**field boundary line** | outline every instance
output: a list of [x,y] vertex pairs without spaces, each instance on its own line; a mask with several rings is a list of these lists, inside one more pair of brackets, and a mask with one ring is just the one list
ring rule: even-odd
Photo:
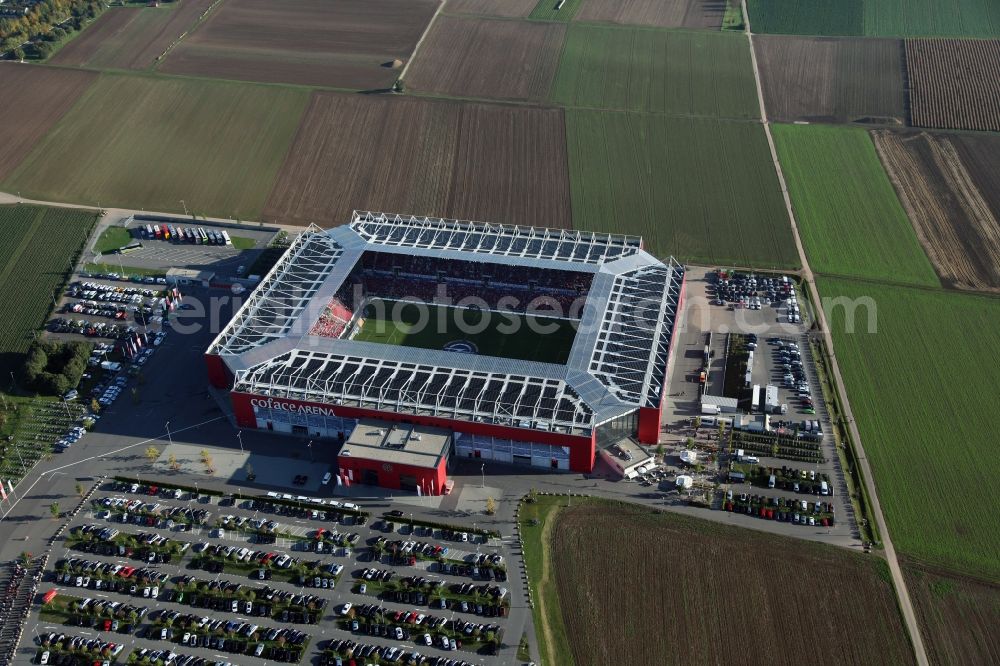
[[535,602],[538,607],[538,615],[539,623],[544,639],[539,642],[539,650],[545,650],[543,662],[555,666],[558,662],[554,653],[554,642],[552,634],[552,629],[549,625],[546,613],[546,596],[543,592],[543,588],[554,586],[554,581],[550,575],[552,567],[551,557],[546,555],[548,551],[547,547],[551,542],[551,528],[561,507],[556,507],[546,519],[539,537],[539,554],[542,564],[542,571],[537,586],[538,593]]
[[433,27],[447,2],[447,0],[440,0],[436,10],[414,47],[403,68],[397,78],[397,82],[404,81],[405,77],[410,65],[415,59],[423,42]]
[[909,594],[880,504],[871,469],[848,398],[836,355],[831,332],[801,238],[785,178],[781,167],[766,111],[759,68],[753,43],[753,37],[746,0],[741,0],[745,34],[749,44],[752,67],[756,86],[761,119],[786,207],[789,220],[802,267],[802,277],[807,285],[816,310],[816,315],[828,352],[828,359],[835,386],[848,428],[856,448],[863,475],[863,482],[871,501],[871,510],[877,523],[901,613],[909,635],[916,661],[919,666],[928,666],[929,662],[912,601]]

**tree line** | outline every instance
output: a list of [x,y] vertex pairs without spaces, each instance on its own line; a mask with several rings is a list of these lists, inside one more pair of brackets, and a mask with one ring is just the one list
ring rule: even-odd
[[52,50],[51,43],[63,38],[69,31],[77,31],[83,28],[87,20],[96,18],[107,6],[99,0],[42,0],[28,8],[25,14],[13,17],[0,18],[0,51],[11,51],[16,59],[22,59],[25,55],[24,45],[30,42],[27,48],[31,55],[44,59]]

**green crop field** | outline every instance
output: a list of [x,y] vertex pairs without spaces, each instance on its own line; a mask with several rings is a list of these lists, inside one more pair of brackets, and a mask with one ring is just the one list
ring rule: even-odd
[[567,110],[566,118],[574,228],[643,235],[649,251],[661,257],[671,254],[682,260],[763,268],[797,268],[799,260],[762,127],[758,124],[699,118],[678,118],[629,113]]
[[575,16],[583,0],[565,0],[560,9],[556,10],[559,0],[540,0],[529,16],[530,19],[534,19],[564,21],[569,21]]
[[9,177],[3,187],[37,199],[129,207],[168,212],[183,212],[183,199],[190,213],[249,219],[258,215],[289,147],[309,96],[305,91],[224,82],[125,75],[103,75]]
[[802,238],[812,269],[818,273],[887,280],[930,286],[941,285],[882,166],[868,133],[863,129],[816,125],[773,125],[772,129]]
[[752,30],[757,33],[775,33],[809,35],[899,36],[1000,37],[1000,3],[992,0],[886,0],[747,0]]
[[[1000,344],[1000,299],[937,290],[886,286],[844,280],[820,279],[819,286],[830,321],[836,350],[848,394],[873,472],[880,499],[896,548],[912,559],[993,580],[1000,578],[1000,522],[1000,497],[992,485],[1000,472],[993,426],[1000,372],[996,351]],[[873,305],[877,314],[877,332],[870,332],[866,307],[858,307],[852,327],[844,305],[833,306],[830,298],[845,298],[847,303]]]
[[465,353],[561,364],[567,361],[576,332],[575,322],[563,319],[494,312],[483,312],[466,309],[379,299],[374,299],[366,306],[365,321],[353,340],[436,350],[441,350],[451,343],[458,343]]
[[657,112],[679,115],[700,115],[747,119],[760,117],[748,45],[745,37],[734,33],[699,31],[679,31],[645,28],[572,24],[569,30],[551,93],[552,100],[563,106]]
[[19,205],[15,206],[0,206],[0,283],[0,309],[4,313],[0,320],[0,376],[7,377],[9,372],[18,368],[33,338],[33,334],[42,327],[75,260],[97,219],[96,212],[70,209]]

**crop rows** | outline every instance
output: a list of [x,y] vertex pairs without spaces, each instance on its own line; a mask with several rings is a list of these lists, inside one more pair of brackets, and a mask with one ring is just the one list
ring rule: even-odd
[[[639,664],[649,662],[649,655],[671,655],[685,649],[698,649],[698,662],[721,663],[730,658],[733,644],[745,655],[779,655],[791,644],[806,644],[835,663],[867,663],[875,653],[883,663],[911,663],[912,657],[883,562],[841,549],[695,520],[669,513],[655,514],[645,507],[573,500],[573,507],[561,509],[551,533],[553,574],[558,595],[549,595],[547,603],[559,603],[575,666],[617,663]],[[816,630],[815,623],[798,621],[805,617],[816,617],[820,611],[824,626],[837,627],[836,631]],[[607,618],[615,618],[615,627],[628,627],[627,631],[612,630]],[[648,574],[658,572],[685,572],[676,576]],[[795,581],[802,585],[787,585],[780,581]]]
[[53,302],[53,297],[60,287],[96,218],[93,213],[68,209],[46,209],[34,207],[5,208],[0,215],[5,230],[20,225],[21,234],[4,234],[3,250],[7,253],[10,242],[24,240],[17,256],[9,256],[3,270],[3,279],[0,283],[0,301],[4,314],[0,329],[0,359],[8,372],[19,363],[19,356],[27,350],[35,331],[42,326]]
[[1000,40],[907,40],[905,50],[911,90],[911,116],[913,125],[926,127],[991,131],[1000,131]]
[[1000,345],[1000,301],[992,298],[934,290],[882,286],[821,278],[819,285],[831,324],[835,347],[851,404],[873,472],[882,506],[897,550],[914,559],[994,580],[1000,577],[1000,561],[995,557],[1000,547],[1000,498],[993,485],[1000,471],[995,449],[995,399],[1000,373],[996,350]]

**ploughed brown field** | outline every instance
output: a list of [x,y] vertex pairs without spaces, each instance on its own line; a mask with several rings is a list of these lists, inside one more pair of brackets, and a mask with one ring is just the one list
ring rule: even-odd
[[57,52],[48,62],[52,64],[74,66],[86,66],[91,62],[107,41],[119,38],[133,20],[142,12],[142,8],[132,7],[112,8],[102,14],[94,24],[89,26],[80,34]]
[[566,23],[519,21],[440,16],[428,35],[407,72],[406,82],[409,88],[457,96],[499,98],[540,101],[547,97],[557,66],[566,30]]
[[822,122],[849,122],[858,121],[899,125],[906,125],[905,85],[903,44],[901,40],[755,35],[754,42],[768,115],[773,119],[790,121],[803,120]]
[[586,0],[575,18],[581,21],[596,21],[649,26],[720,29],[725,11],[725,0]]
[[172,51],[160,67],[162,72],[253,81],[286,83],[360,89],[388,88],[398,76],[400,70],[387,65],[407,59],[435,10],[435,0],[286,0],[276,3],[271,0],[226,0],[216,11]]
[[911,111],[912,123],[917,126],[935,128],[1000,131],[1000,40],[938,39],[906,39],[906,57],[911,93]]
[[98,68],[142,70],[153,67],[170,46],[195,25],[212,4],[213,0],[179,0],[156,8],[113,8],[104,13],[94,25],[89,27],[53,57],[53,63]]
[[[993,208],[980,191],[951,136],[926,133],[908,133],[878,130],[871,132],[874,144],[923,246],[937,273],[948,286],[965,289],[1000,291],[1000,210]],[[994,154],[991,172],[1000,169],[1000,154]]]
[[488,15],[514,18],[519,17],[527,17],[538,3],[538,0],[448,0],[445,11],[449,12]]
[[1000,585],[904,562],[903,568],[909,594],[914,605],[928,657],[932,664],[1000,664],[1000,598]]
[[563,111],[395,97],[315,93],[264,208],[263,219],[294,224],[316,223],[329,228],[346,222],[354,209],[567,228],[571,222]]
[[906,664],[914,661],[884,560],[844,549],[670,514],[656,514],[644,507],[606,502],[579,503],[561,510],[551,534],[552,568],[568,642],[576,665],[687,663],[711,664],[738,663],[801,664],[813,661],[834,664]]
[[0,181],[6,179],[30,152],[38,141],[59,121],[97,77],[96,73],[52,67],[36,67],[13,63],[0,63],[0,88],[3,92],[3,120],[0,124]]

